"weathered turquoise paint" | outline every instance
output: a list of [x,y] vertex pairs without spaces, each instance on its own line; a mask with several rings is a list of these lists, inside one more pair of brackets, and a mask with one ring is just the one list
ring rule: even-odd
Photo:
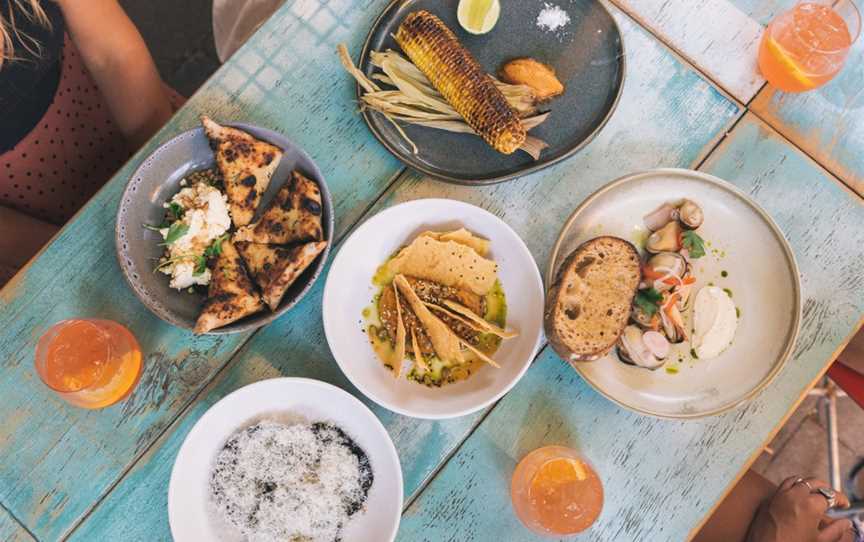
[[[332,382],[356,393],[332,361],[320,325],[321,282],[295,310],[257,334],[236,353],[247,336],[196,339],[151,317],[123,284],[113,259],[113,217],[124,182],[145,154],[168,137],[195,124],[198,113],[256,123],[285,132],[311,154],[324,171],[334,195],[340,234],[355,224],[401,168],[370,135],[354,111],[353,86],[335,60],[334,44],[345,40],[354,53],[385,1],[297,0],[286,5],[205,86],[141,154],[136,156],[17,281],[0,293],[3,379],[0,383],[3,430],[0,434],[0,501],[42,539],[57,539],[84,520],[71,536],[80,540],[169,540],[166,491],[174,456],[192,425],[218,398],[250,382],[279,375],[309,376]],[[854,225],[862,223],[862,205],[775,133],[748,115],[705,164],[705,169],[737,183],[761,202],[786,230],[800,263],[806,302],[802,336],[793,361],[770,388],[745,408],[706,421],[663,422],[622,411],[586,387],[568,367],[546,352],[520,383],[474,431],[483,414],[437,423],[407,419],[374,407],[399,448],[408,498],[420,495],[406,514],[399,538],[410,540],[528,539],[530,535],[510,516],[506,485],[515,459],[542,443],[567,442],[582,449],[598,468],[607,486],[607,504],[600,522],[587,539],[681,539],[704,514],[856,324],[864,308],[864,279],[854,273],[862,255]],[[525,240],[542,268],[564,217],[590,192],[618,175],[655,166],[698,165],[741,111],[634,23],[616,12],[627,46],[628,74],[619,109],[597,139],[577,156],[548,170],[502,185],[481,188],[453,187],[405,173],[368,212],[402,201],[422,197],[449,197],[473,202],[503,217]],[[33,342],[48,325],[67,316],[111,317],[131,326],[149,355],[147,372],[133,398],[114,408],[92,413],[66,407],[36,382],[31,367]],[[779,2],[756,5],[750,0],[731,0],[732,4],[764,23]],[[0,508],[0,538],[30,540],[29,534]],[[821,139],[810,146],[796,142],[852,183],[833,155],[820,156]],[[837,136],[855,149],[864,146],[855,126],[838,125]],[[693,33],[682,33],[691,45],[705,39],[698,26],[716,23],[704,18],[692,21]],[[819,115],[807,107],[797,132],[814,125],[824,132]],[[794,139],[796,131],[758,107],[757,111]],[[817,213],[832,215],[832,221],[815,221]]]
[[[795,4],[797,0],[729,0],[734,6],[764,26],[765,26],[777,15],[790,8]],[[702,24],[706,24],[710,21],[703,21]]]
[[[338,233],[344,232],[389,184],[402,167],[373,139],[356,111],[353,86],[336,61],[335,44],[346,40],[354,51],[359,51],[364,33],[386,0],[341,3],[300,1],[284,6],[242,50],[235,54],[150,143],[128,163],[24,273],[0,293],[0,327],[3,331],[0,354],[3,378],[0,382],[0,419],[4,419],[0,440],[0,501],[40,538],[55,540],[67,532],[137,459],[235,352],[250,334],[199,338],[160,322],[139,303],[120,276],[114,253],[114,219],[120,194],[128,178],[144,156],[167,138],[196,124],[198,115],[204,112],[220,120],[241,120],[280,130],[307,150],[323,171],[335,201]],[[146,355],[146,372],[132,397],[118,405],[95,413],[73,408],[58,400],[39,382],[32,369],[34,342],[50,325],[64,318],[84,316],[110,318],[126,324],[138,338]]]
[[398,539],[415,541],[542,540],[520,525],[511,512],[508,481],[519,458],[539,446],[562,443],[576,448],[594,465],[605,485],[605,506],[597,524],[580,539],[602,541],[619,540],[681,541],[691,532],[791,408],[821,372],[864,314],[864,277],[860,272],[864,248],[856,239],[864,219],[864,208],[857,197],[842,188],[826,171],[786,143],[778,134],[748,114],[701,168],[736,184],[770,212],[793,247],[801,271],[804,307],[801,335],[793,357],[772,385],[746,406],[709,419],[679,422],[656,419],[624,411],[595,392],[547,348],[514,390],[502,399],[404,515]]
[[[425,197],[448,197],[475,203],[504,218],[525,240],[542,269],[563,220],[582,199],[604,183],[625,172],[659,166],[687,166],[697,163],[739,115],[739,108],[683,64],[652,37],[616,10],[628,53],[628,72],[619,108],[599,136],[576,156],[547,170],[508,183],[484,187],[455,186],[424,179],[410,172],[402,176],[366,216],[396,202]],[[171,467],[182,440],[207,407],[229,392],[253,381],[278,376],[305,376],[328,381],[358,394],[338,368],[327,347],[322,328],[320,306],[322,287],[320,283],[293,312],[262,331],[248,342],[209,388],[204,392],[72,535],[73,540],[113,539],[123,534],[125,540],[162,540],[170,537],[167,522],[167,489]],[[409,419],[372,406],[396,442],[404,475],[406,500],[416,496],[424,484],[473,429],[481,414],[440,422]],[[134,513],[135,523],[127,520]]]
[[778,14],[793,6],[796,0],[611,0],[653,32],[672,48],[677,51],[743,104],[747,104],[763,86],[765,81],[757,67],[757,53],[764,27]]
[[822,88],[799,94],[783,93],[768,85],[761,91],[752,104],[752,110],[787,138],[800,147],[860,194],[864,196],[864,155],[861,151],[864,146],[864,57],[864,40],[858,39],[850,52],[843,69],[837,77]]
[[9,542],[34,542],[33,537],[4,509],[0,508],[0,539]]
[[[388,429],[398,449],[406,486],[406,496],[410,497],[439,464],[449,451],[468,436],[481,414],[433,423],[398,416],[375,405],[366,399],[349,383],[333,360],[326,343],[320,318],[320,311],[323,283],[319,283],[291,314],[266,328],[244,347],[226,372],[195,401],[178,422],[129,473],[117,487],[72,536],[72,540],[109,540],[122,535],[124,540],[170,540],[167,518],[167,491],[171,468],[182,441],[195,422],[214,403],[225,395],[249,383],[278,376],[293,376],[313,378],[335,384],[360,397],[378,416]],[[131,513],[135,515],[136,522],[128,522]]]

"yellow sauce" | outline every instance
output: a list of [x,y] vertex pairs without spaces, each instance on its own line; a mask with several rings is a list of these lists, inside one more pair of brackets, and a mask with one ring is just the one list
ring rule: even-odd
[[[487,364],[470,352],[464,352],[466,363],[458,365],[447,365],[436,356],[425,356],[425,360],[430,369],[427,374],[415,365],[407,374],[407,378],[431,387],[466,379]],[[383,361],[391,359],[395,351],[395,346],[391,341],[386,331],[380,324],[377,311],[379,292],[375,297],[372,305],[363,309],[362,315],[366,323],[366,332],[374,351],[386,369],[393,371],[394,367]],[[507,310],[506,297],[499,279],[485,296],[486,308],[484,319],[501,327],[505,327]],[[486,333],[479,336],[478,350],[491,357],[500,345],[502,339],[491,333]],[[387,261],[376,271],[372,282],[383,289],[392,283],[392,277],[387,277]],[[408,353],[407,358],[413,360],[413,356]],[[390,282],[380,282],[389,278]]]
[[394,348],[388,337],[387,333],[384,329],[372,324],[367,326],[367,334],[374,351],[382,363],[388,370],[393,371],[393,367],[384,361],[391,359],[394,354]]

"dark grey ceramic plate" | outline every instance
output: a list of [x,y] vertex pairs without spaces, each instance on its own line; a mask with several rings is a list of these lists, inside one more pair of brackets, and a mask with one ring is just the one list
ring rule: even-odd
[[[215,160],[203,130],[199,127],[178,135],[154,151],[139,167],[132,176],[123,194],[118,212],[115,235],[117,253],[120,267],[127,281],[141,301],[155,314],[167,322],[188,329],[193,329],[204,300],[203,295],[174,290],[169,287],[169,276],[152,271],[162,252],[159,234],[144,228],[142,224],[159,224],[164,216],[163,203],[179,191],[181,179],[191,172],[215,166]],[[246,131],[258,138],[283,148],[284,155],[262,200],[259,215],[294,169],[299,169],[303,174],[317,182],[321,190],[323,205],[323,228],[328,247],[289,289],[275,312],[264,311],[210,332],[216,334],[233,333],[253,329],[269,323],[294,306],[312,286],[325,264],[332,242],[334,221],[331,197],[321,172],[306,153],[281,134],[268,129],[239,123],[228,124]]]
[[408,165],[426,174],[447,181],[468,184],[487,184],[503,181],[541,169],[572,155],[588,143],[605,124],[614,110],[623,85],[624,71],[624,50],[619,30],[612,16],[598,0],[563,0],[556,3],[569,14],[570,23],[554,32],[538,28],[535,21],[545,2],[536,0],[501,0],[501,13],[495,28],[489,33],[479,36],[469,34],[459,26],[456,16],[458,0],[396,0],[385,9],[373,26],[360,57],[359,68],[369,76],[373,71],[368,52],[375,50],[399,49],[392,37],[404,17],[414,11],[425,9],[439,16],[473,54],[488,73],[495,74],[504,62],[519,57],[532,57],[552,66],[565,86],[565,93],[544,105],[543,109],[552,111],[550,117],[541,125],[530,132],[550,145],[536,162],[521,150],[509,156],[496,152],[478,137],[468,134],[457,134],[424,127],[406,126],[405,131],[420,149],[416,155],[387,119],[375,112],[364,112],[364,117],[373,133],[391,152]]

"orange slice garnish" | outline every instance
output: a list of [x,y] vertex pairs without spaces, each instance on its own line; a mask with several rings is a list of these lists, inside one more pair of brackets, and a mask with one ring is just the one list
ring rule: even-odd
[[587,478],[587,471],[584,465],[581,461],[575,459],[562,457],[549,460],[542,464],[533,478],[529,489],[529,493],[542,492],[558,487],[558,486],[576,482],[583,481]]
[[801,68],[774,39],[768,37],[766,45],[768,50],[775,59],[782,65],[785,72],[792,77],[803,86],[807,88],[812,88],[816,86],[814,82],[805,74]]

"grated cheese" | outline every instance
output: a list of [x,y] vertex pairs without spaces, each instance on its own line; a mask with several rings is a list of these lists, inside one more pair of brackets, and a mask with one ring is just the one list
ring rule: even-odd
[[211,501],[220,515],[237,529],[246,540],[265,542],[300,540],[312,542],[331,542],[339,540],[342,528],[352,515],[362,508],[373,480],[373,474],[366,455],[339,427],[328,423],[298,424],[293,425],[264,421],[238,432],[228,440],[215,459],[210,480]]

